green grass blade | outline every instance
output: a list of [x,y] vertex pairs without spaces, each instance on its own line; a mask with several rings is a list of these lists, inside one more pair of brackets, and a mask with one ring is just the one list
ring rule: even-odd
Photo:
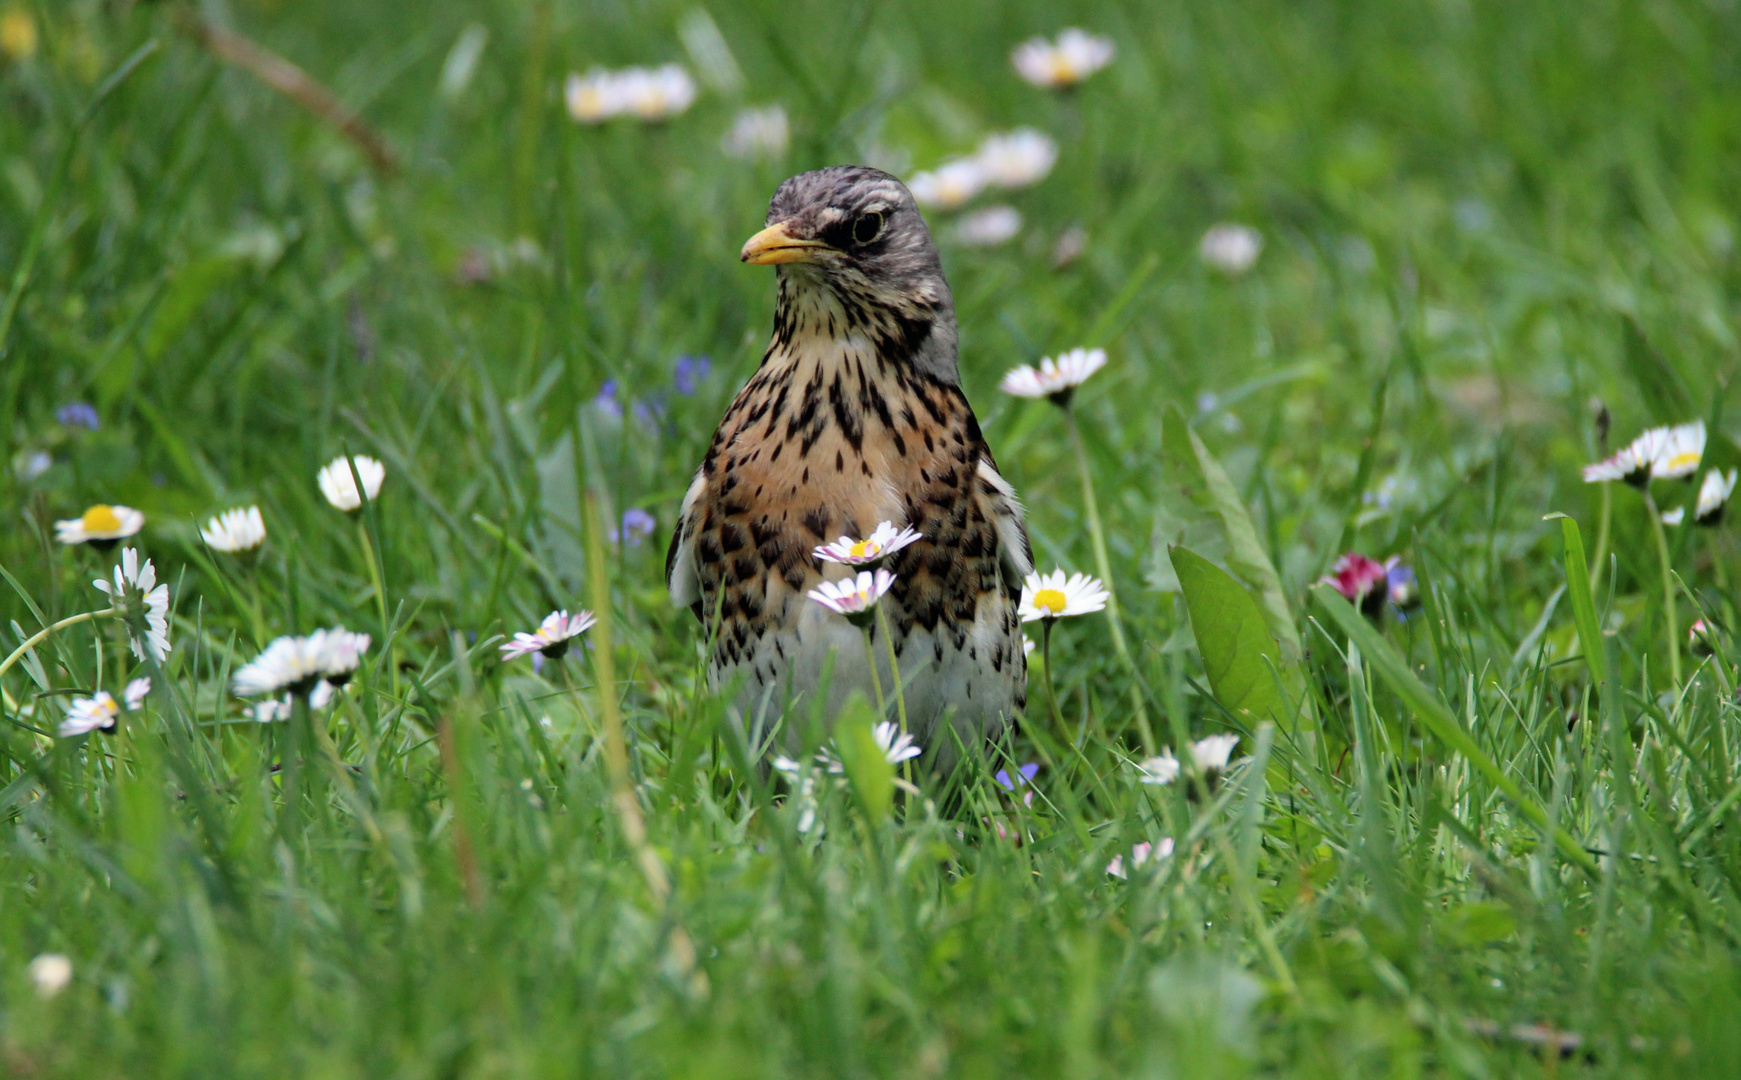
[[1495,762],[1428,687],[1410,671],[1406,660],[1342,597],[1330,587],[1321,585],[1312,590],[1319,606],[1359,648],[1369,663],[1433,735],[1465,759],[1503,792],[1525,818],[1549,833],[1564,856],[1594,879],[1599,873],[1596,861],[1576,838],[1552,821],[1543,806],[1529,795]]

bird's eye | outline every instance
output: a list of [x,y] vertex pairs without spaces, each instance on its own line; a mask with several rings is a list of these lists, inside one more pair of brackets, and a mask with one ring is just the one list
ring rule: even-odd
[[884,225],[884,215],[878,211],[860,216],[853,225],[853,240],[861,246],[873,242],[880,234]]

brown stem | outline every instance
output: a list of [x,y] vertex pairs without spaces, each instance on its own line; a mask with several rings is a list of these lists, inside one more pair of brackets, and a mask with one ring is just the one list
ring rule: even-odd
[[377,172],[390,177],[399,171],[399,162],[383,136],[341,103],[334,93],[291,61],[244,36],[196,14],[183,11],[177,20],[181,29],[217,58],[247,72],[338,130],[367,156]]

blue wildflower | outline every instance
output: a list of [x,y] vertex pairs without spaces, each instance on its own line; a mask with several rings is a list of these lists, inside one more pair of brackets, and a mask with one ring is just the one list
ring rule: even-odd
[[91,404],[80,401],[74,401],[63,406],[57,412],[57,420],[64,426],[70,428],[83,428],[89,430],[98,430],[100,426],[98,414]]
[[630,546],[638,546],[641,541],[652,534],[656,524],[655,518],[645,510],[638,508],[630,508],[623,515],[620,529],[614,528],[610,530],[610,538],[613,543],[626,542]]
[[617,380],[609,379],[602,384],[593,402],[594,407],[616,419],[620,419],[622,415],[621,405],[617,399]]
[[676,359],[673,386],[680,395],[692,396],[698,391],[700,384],[707,379],[711,371],[711,361],[709,356],[684,354]]

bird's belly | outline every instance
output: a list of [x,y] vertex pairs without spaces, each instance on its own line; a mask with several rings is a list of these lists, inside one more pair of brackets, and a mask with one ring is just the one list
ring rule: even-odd
[[[711,673],[715,688],[735,688],[738,715],[758,747],[772,742],[794,751],[807,743],[805,728],[814,714],[826,728],[855,691],[875,708],[878,681],[883,692],[885,717],[894,721],[904,700],[909,728],[935,766],[947,770],[957,758],[956,738],[967,747],[999,736],[1026,704],[1026,664],[1014,602],[997,591],[981,595],[972,624],[929,628],[915,624],[897,641],[901,695],[897,699],[895,674],[880,627],[872,634],[877,676],[874,682],[863,633],[840,616],[808,602],[793,621],[754,640],[740,661],[716,666]],[[814,709],[827,669],[827,696],[820,711]]]

